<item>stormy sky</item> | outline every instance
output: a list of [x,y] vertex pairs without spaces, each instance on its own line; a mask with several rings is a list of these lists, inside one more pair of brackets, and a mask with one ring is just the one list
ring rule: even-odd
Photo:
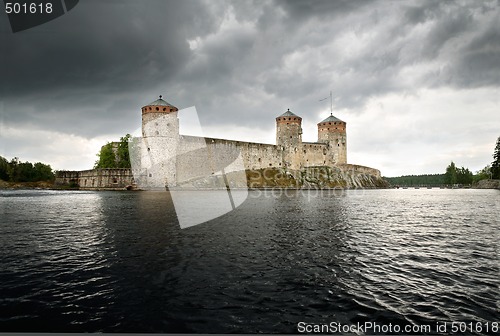
[[319,101],[333,92],[335,116],[347,122],[348,162],[379,168],[384,176],[431,173],[443,173],[450,160],[475,172],[491,162],[496,139],[500,134],[500,1],[336,1],[330,0],[208,1],[96,1],[85,0],[62,17],[28,30],[12,33],[6,13],[0,13],[0,155],[10,159],[15,156],[24,161],[49,163],[54,169],[87,169],[93,167],[99,147],[140,127],[140,108],[161,95],[180,109],[195,106],[206,136],[269,143],[275,142],[275,117],[289,109],[303,118],[303,141],[317,141],[317,123],[330,114],[329,100]]

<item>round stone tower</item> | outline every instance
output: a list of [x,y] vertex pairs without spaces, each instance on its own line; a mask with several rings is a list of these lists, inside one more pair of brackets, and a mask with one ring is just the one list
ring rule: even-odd
[[176,185],[176,161],[177,149],[179,141],[179,131],[178,108],[163,100],[161,94],[158,99],[142,107],[142,131],[143,141],[141,149],[141,164],[145,172],[146,183],[149,188],[163,188]]
[[301,169],[302,141],[302,130],[301,126],[302,118],[294,114],[288,109],[286,112],[276,118],[276,144],[281,148],[283,155],[283,165],[292,169]]
[[329,148],[328,147],[329,160],[333,164],[347,163],[347,149],[346,126],[345,122],[331,115],[319,123],[318,124],[318,142],[327,143]]
[[302,131],[301,124],[302,118],[298,116],[293,113],[288,109],[286,112],[276,118],[276,125],[277,129],[276,134],[276,144],[279,146],[283,146],[288,148],[294,146],[299,146],[302,142],[302,137],[301,139]]
[[178,108],[162,99],[161,94],[158,99],[142,107],[142,131],[143,137],[166,136],[173,136],[178,137],[179,133],[179,123],[177,114]]

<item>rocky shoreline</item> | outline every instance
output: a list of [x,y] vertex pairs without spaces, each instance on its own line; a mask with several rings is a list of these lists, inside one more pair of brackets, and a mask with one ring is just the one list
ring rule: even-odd
[[[294,170],[275,168],[258,169],[245,171],[246,179],[241,177],[241,172],[236,172],[226,173],[226,178],[230,183],[230,188],[271,189],[364,189],[372,189],[389,188],[389,183],[381,177],[354,170],[348,170],[337,167],[330,167],[322,166],[320,167],[309,167],[298,170]],[[225,188],[225,180],[223,176],[211,176],[203,178],[196,179],[179,184],[179,187],[186,189],[220,189]]]
[[482,180],[473,186],[473,188],[478,189],[500,189],[500,180],[498,179],[489,179],[485,180]]
[[38,189],[47,189],[45,190],[54,189],[63,189],[61,188],[57,188],[54,184],[53,182],[48,181],[26,182],[9,182],[1,180],[0,181],[0,189],[18,189],[22,190],[23,189],[27,190]]
[[[348,170],[337,167],[310,167],[299,170],[288,170],[276,168],[271,168],[256,170],[246,170],[242,178],[242,172],[232,172],[226,174],[226,179],[222,176],[212,176],[193,180],[178,184],[179,189],[196,190],[223,189],[229,187],[232,189],[244,189],[248,188],[253,189],[372,189],[389,188],[389,183],[381,177],[354,170]],[[97,188],[93,189],[85,188],[70,188],[69,185],[57,185],[49,181],[37,182],[10,182],[0,181],[0,189],[41,189],[64,190],[125,190],[125,188]],[[226,181],[231,181],[229,186],[226,186]],[[238,177],[233,179],[232,174]]]

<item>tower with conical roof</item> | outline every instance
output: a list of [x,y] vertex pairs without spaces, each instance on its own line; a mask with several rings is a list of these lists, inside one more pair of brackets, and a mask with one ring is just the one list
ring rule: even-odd
[[283,162],[285,167],[289,167],[293,169],[300,169],[301,165],[302,141],[302,125],[301,127],[302,118],[294,114],[288,109],[287,111],[276,118],[276,143],[283,153]]
[[179,129],[178,108],[163,100],[161,94],[158,99],[142,107],[142,133],[143,139],[141,151],[141,165],[146,180],[145,182],[148,187],[159,188],[163,188],[176,185],[176,158],[179,141]]
[[328,144],[328,152],[331,157],[329,158],[332,163],[337,164],[347,163],[347,151],[346,128],[346,123],[331,114],[329,117],[318,123],[318,142]]
[[177,138],[179,135],[179,122],[177,114],[178,110],[175,106],[162,99],[162,95],[160,95],[158,99],[142,107],[142,129],[143,137],[171,136],[175,135]]

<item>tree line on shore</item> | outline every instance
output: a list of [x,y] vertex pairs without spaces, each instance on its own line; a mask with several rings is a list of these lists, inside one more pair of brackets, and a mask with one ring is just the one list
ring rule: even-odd
[[[39,162],[33,163],[27,161],[23,162],[17,157],[12,158],[9,162],[6,158],[0,156],[0,180],[8,182],[38,182],[42,181],[53,182],[55,179],[55,174],[50,165]],[[128,134],[120,138],[120,142],[116,143],[109,142],[102,147],[98,155],[98,159],[95,164],[94,168],[131,168],[129,153],[129,140],[132,135]]]
[[27,161],[22,163],[17,156],[9,161],[0,155],[0,180],[11,182],[27,182],[50,181],[54,181],[55,177],[54,173],[49,165],[40,162],[32,163]]
[[500,136],[497,140],[495,149],[493,155],[493,162],[487,165],[482,169],[473,174],[468,168],[462,167],[459,168],[453,161],[448,165],[444,174],[404,175],[406,176],[392,177],[384,177],[391,185],[414,186],[430,186],[453,185],[471,185],[485,179],[500,179]]

